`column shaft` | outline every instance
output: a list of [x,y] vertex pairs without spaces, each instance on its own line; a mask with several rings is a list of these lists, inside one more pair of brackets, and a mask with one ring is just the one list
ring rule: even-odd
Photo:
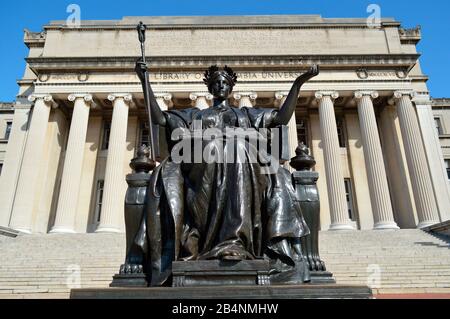
[[113,116],[112,120],[110,138],[105,176],[104,193],[103,201],[100,224],[96,232],[122,232],[121,219],[123,216],[125,193],[122,194],[122,186],[125,182],[124,165],[126,145],[128,119],[129,107],[128,102],[132,101],[130,95],[112,95],[108,97],[113,103]]
[[440,216],[440,221],[445,221],[450,219],[450,193],[446,170],[443,159],[444,159],[438,135],[436,132],[431,103],[428,96],[426,101],[424,96],[422,99],[415,99],[415,103],[420,127],[423,137],[425,150],[428,160],[433,188],[435,193],[435,197]]
[[290,154],[291,158],[295,157],[295,151],[297,148],[299,144],[298,138],[297,127],[296,115],[294,114],[288,124],[289,131],[289,135],[288,140],[289,138]]
[[43,156],[44,146],[51,106],[54,103],[51,96],[39,96],[30,96],[30,100],[35,101],[25,149],[23,157],[23,161],[20,174],[11,218],[10,227],[16,230],[26,233],[32,233],[33,223],[33,211],[37,181],[41,165],[41,161]]
[[65,159],[56,217],[54,226],[51,233],[75,233],[75,223],[82,171],[87,131],[90,109],[88,102],[92,101],[92,96],[88,95],[69,96],[70,101],[74,102],[74,107],[70,129],[67,149]]
[[14,197],[16,190],[20,168],[20,165],[22,161],[26,138],[26,131],[22,128],[27,127],[30,113],[30,106],[25,106],[15,105],[12,131],[8,143],[0,181],[0,226],[9,227],[9,225]]
[[399,229],[394,219],[387,178],[385,167],[382,155],[382,150],[372,101],[371,97],[375,98],[379,95],[374,92],[369,93],[361,92],[355,94],[358,101],[358,112],[364,151],[371,201],[375,224],[373,229]]
[[341,165],[339,143],[337,132],[337,126],[332,97],[337,98],[337,93],[317,93],[316,97],[320,100],[319,105],[319,113],[323,147],[324,157],[326,167],[327,185],[332,223],[329,230],[354,230],[348,215],[348,209],[346,201],[344,179]]
[[409,170],[411,176],[411,180],[419,222],[418,228],[426,227],[438,223],[439,221],[438,213],[435,201],[426,158],[416,115],[410,96],[400,92],[396,92],[395,97],[397,100],[397,110],[399,118]]

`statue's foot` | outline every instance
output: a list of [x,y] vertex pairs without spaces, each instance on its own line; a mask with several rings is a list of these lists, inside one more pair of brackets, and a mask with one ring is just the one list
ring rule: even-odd
[[326,267],[325,262],[324,262],[321,260],[319,260],[320,270],[325,272],[326,271],[327,271]]
[[143,272],[143,267],[142,265],[134,264],[125,264],[120,267],[120,273],[121,275],[126,274],[142,274]]
[[290,266],[282,267],[284,269],[271,269],[269,273],[270,278],[272,284],[285,285],[300,285],[307,284],[311,282],[311,276],[308,265],[305,258],[305,260],[300,260],[296,262],[294,267]]
[[228,261],[239,261],[246,260],[248,259],[248,255],[244,248],[243,248],[236,246],[225,250],[221,253],[219,257],[221,260]]

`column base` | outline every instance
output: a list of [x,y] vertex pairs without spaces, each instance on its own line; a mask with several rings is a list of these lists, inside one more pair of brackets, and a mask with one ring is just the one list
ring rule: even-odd
[[425,222],[420,222],[417,227],[419,229],[426,228],[440,223],[440,221],[423,221]]
[[15,227],[9,227],[21,233],[30,235],[31,233],[32,235],[32,231],[29,229],[22,228],[18,227],[17,228]]
[[374,230],[398,230],[400,229],[396,223],[394,222],[379,222],[381,223],[376,223],[374,226]]
[[331,231],[352,231],[356,230],[356,228],[350,224],[332,224],[329,229]]
[[64,227],[55,227],[48,233],[53,234],[76,234],[76,232],[72,229]]
[[97,233],[124,233],[119,229],[111,227],[100,227],[94,232]]

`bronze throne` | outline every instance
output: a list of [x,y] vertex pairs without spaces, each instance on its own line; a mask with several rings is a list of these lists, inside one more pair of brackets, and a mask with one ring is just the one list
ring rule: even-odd
[[[146,223],[142,221],[147,219],[146,204],[148,188],[151,178],[150,171],[155,168],[155,163],[149,159],[150,152],[147,146],[143,145],[138,150],[137,157],[132,160],[130,165],[133,171],[126,179],[129,186],[125,197],[126,253],[126,261],[120,268],[120,273],[115,276],[111,287],[144,287],[151,286],[152,281],[149,266],[149,257],[142,248],[147,244],[143,240],[147,231]],[[296,170],[292,175],[292,182],[295,188],[297,199],[301,206],[304,218],[310,230],[310,234],[301,239],[301,245],[306,264],[309,266],[311,284],[335,283],[332,274],[326,271],[325,263],[321,259],[319,253],[320,203],[317,185],[318,173],[310,170],[317,164],[307,148],[302,142],[296,150],[296,156],[290,160],[290,165]],[[172,266],[173,278],[171,282],[173,286],[186,286],[189,281],[193,285],[219,285],[230,280],[211,280],[207,283],[204,278],[198,280],[199,268],[193,264],[174,262]],[[230,275],[234,272],[241,274],[253,271],[255,276],[246,277],[242,282],[248,284],[253,282],[257,285],[281,284],[278,279],[270,276],[261,260],[256,263],[249,263],[244,261],[233,266],[226,272],[222,272],[223,276]],[[280,144],[279,154],[280,164],[289,161],[288,126],[281,126],[277,132],[281,132],[275,138],[279,139]],[[167,147],[164,143],[165,137],[159,136],[160,143],[156,149],[157,153],[167,153]],[[221,262],[217,261],[209,271],[216,272],[221,270]],[[236,285],[241,282],[231,282]],[[162,130],[160,135],[165,134]],[[285,284],[290,284],[288,280]]]

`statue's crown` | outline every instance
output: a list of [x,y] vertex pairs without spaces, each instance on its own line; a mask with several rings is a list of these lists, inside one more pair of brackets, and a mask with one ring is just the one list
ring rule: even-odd
[[234,86],[237,82],[237,75],[233,70],[233,69],[227,66],[224,67],[221,71],[217,65],[213,65],[205,72],[204,76],[204,80],[205,84],[209,86],[218,76],[223,76],[230,82],[231,86]]

